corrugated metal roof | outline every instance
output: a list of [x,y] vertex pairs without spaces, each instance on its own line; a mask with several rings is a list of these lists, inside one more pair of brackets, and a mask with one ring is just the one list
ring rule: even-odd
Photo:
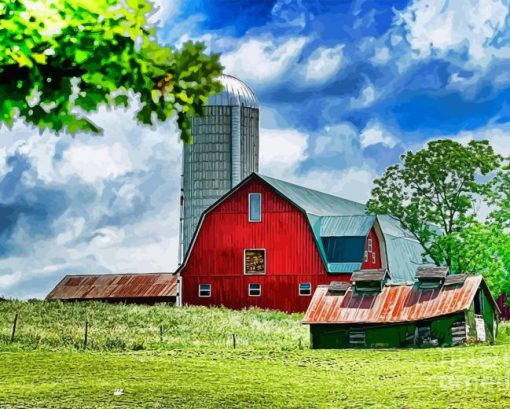
[[309,324],[345,324],[410,322],[427,319],[463,311],[469,308],[477,291],[482,283],[486,286],[481,276],[468,276],[462,286],[451,286],[430,290],[422,290],[416,285],[386,285],[380,293],[373,294],[363,293],[357,293],[350,288],[343,294],[332,294],[328,292],[328,286],[318,286],[315,292],[304,318],[303,322]]
[[359,203],[332,195],[318,191],[266,176],[258,174],[259,178],[260,177],[280,192],[295,204],[308,213],[319,216],[367,216],[365,206]]
[[328,272],[333,273],[351,273],[355,271],[360,269],[362,264],[361,262],[357,263],[327,263],[327,266]]
[[361,216],[325,216],[320,218],[320,236],[323,237],[358,236],[366,237],[372,227],[376,217],[372,215],[363,215]]
[[175,297],[177,294],[177,275],[170,273],[152,273],[148,274],[116,274],[94,275],[66,275],[47,296],[47,300],[68,300],[115,299],[140,298],[150,298]]
[[410,282],[414,281],[416,269],[420,266],[429,266],[433,265],[432,261],[426,258],[424,261],[423,255],[424,249],[411,233],[403,228],[399,221],[388,215],[378,215],[377,218],[385,239],[389,271],[393,282]]
[[249,86],[237,78],[229,75],[221,75],[219,79],[224,88],[222,92],[209,97],[206,104],[209,106],[213,105],[228,106],[239,106],[243,105],[250,108],[257,108],[259,107],[257,99],[254,93]]

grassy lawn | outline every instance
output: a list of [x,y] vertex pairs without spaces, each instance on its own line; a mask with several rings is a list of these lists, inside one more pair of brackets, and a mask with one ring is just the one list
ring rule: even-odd
[[[254,310],[235,312],[222,309],[116,306],[99,304],[19,303],[0,303],[0,408],[167,408],[178,407],[201,408],[260,407],[283,408],[345,407],[402,408],[508,408],[510,404],[510,326],[501,326],[499,345],[413,350],[308,350],[307,328],[300,325],[301,316]],[[82,351],[83,321],[85,316],[91,321],[90,350]],[[13,311],[19,312],[19,339],[13,343],[9,341]],[[233,349],[231,333],[238,334],[237,348]],[[159,326],[164,319],[163,343],[160,338]],[[116,388],[124,389],[123,395],[113,396]]]

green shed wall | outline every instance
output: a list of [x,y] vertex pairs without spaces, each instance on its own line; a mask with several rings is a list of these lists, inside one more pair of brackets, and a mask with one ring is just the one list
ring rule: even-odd
[[[495,339],[496,327],[496,318],[497,314],[495,309],[493,305],[490,301],[486,292],[484,290],[482,293],[482,314],[485,322],[486,342],[494,343]],[[477,339],[475,317],[475,312],[474,301],[466,312],[466,320],[468,324],[468,335],[470,339],[475,340]]]
[[428,321],[423,321],[419,323],[388,324],[352,325],[344,325],[320,324],[310,325],[311,343],[313,349],[342,348],[353,348],[349,343],[349,330],[366,330],[366,348],[398,348],[414,346],[414,336],[417,325],[430,323],[432,336],[433,339],[437,339],[439,346],[452,346],[451,325],[456,322],[461,322],[465,320],[464,312],[454,315],[443,317]]

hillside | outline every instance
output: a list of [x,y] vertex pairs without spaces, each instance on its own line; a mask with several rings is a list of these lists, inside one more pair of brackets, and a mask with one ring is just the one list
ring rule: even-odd
[[[299,324],[302,316],[256,310],[232,311],[221,309],[128,306],[124,305],[3,302],[0,310],[0,408],[172,408],[177,407],[198,408],[264,407],[279,408],[351,407],[398,408],[461,408],[465,407],[504,408],[510,399],[510,345],[510,325],[501,325],[499,345],[415,350],[308,350],[308,328]],[[14,313],[19,312],[18,334],[14,343],[9,342]],[[83,351],[84,321],[90,321],[88,351]],[[114,390],[122,388],[124,393],[115,397]],[[236,334],[236,346],[234,350],[232,334]],[[163,326],[163,342],[160,338],[161,322]]]

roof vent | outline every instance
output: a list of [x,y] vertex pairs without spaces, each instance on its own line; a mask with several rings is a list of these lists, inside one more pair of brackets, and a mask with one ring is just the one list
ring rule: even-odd
[[455,285],[463,286],[464,283],[468,275],[464,274],[458,274],[454,275],[447,275],[444,281],[443,286],[457,286]]
[[385,270],[364,270],[352,273],[351,279],[354,285],[356,292],[379,292],[381,291],[388,276],[388,272]]
[[416,272],[415,277],[419,281],[419,285],[421,289],[433,289],[442,286],[445,280],[449,273],[449,269],[446,267],[419,267]]
[[342,295],[346,293],[347,291],[351,286],[351,284],[347,282],[344,282],[332,281],[329,286],[328,289],[328,295]]

